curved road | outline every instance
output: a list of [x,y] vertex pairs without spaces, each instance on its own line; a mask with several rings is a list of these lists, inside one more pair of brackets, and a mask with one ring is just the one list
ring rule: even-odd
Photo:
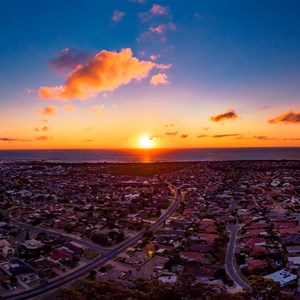
[[226,271],[229,276],[234,282],[236,286],[247,290],[251,289],[251,288],[239,275],[236,271],[236,270],[234,266],[234,254],[236,242],[237,234],[239,230],[239,224],[234,224],[236,225],[228,225],[227,228],[230,233],[230,239],[228,245],[225,261],[225,265]]
[[[116,247],[112,249],[107,249],[109,252],[101,257],[96,258],[91,262],[83,267],[61,278],[56,279],[50,282],[44,286],[40,286],[24,292],[13,295],[3,296],[2,299],[17,300],[24,300],[29,299],[33,297],[39,296],[54,289],[56,289],[67,283],[72,281],[82,276],[92,270],[100,266],[111,259],[115,257],[129,247],[137,243],[142,237],[145,231],[145,229],[129,240],[125,241]],[[160,217],[157,221],[150,226],[149,230],[154,231],[163,224],[164,221],[175,212],[181,200],[180,194],[176,188],[167,182],[172,190],[174,190],[175,194],[175,199],[174,201],[167,210],[165,214]]]

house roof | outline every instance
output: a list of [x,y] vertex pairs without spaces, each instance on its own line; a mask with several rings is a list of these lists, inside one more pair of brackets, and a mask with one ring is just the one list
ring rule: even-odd
[[59,261],[61,259],[66,259],[70,257],[71,255],[61,250],[57,249],[53,249],[52,253],[51,254],[50,258],[55,261]]
[[280,283],[281,286],[283,286],[296,279],[297,279],[297,275],[292,274],[287,271],[283,269],[276,272],[269,274],[265,276],[264,277],[264,278],[268,278]]

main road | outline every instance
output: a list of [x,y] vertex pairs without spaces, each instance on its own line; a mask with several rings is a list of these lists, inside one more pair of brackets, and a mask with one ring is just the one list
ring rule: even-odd
[[[108,249],[108,252],[102,256],[95,259],[83,267],[75,271],[64,276],[64,277],[55,279],[44,286],[40,286],[24,292],[12,295],[7,296],[3,296],[2,299],[17,300],[21,299],[23,300],[30,299],[34,297],[42,295],[42,294],[58,288],[86,274],[90,271],[102,265],[108,261],[112,259],[125,250],[129,247],[135,245],[142,237],[145,231],[143,230],[131,239],[125,241],[114,248]],[[152,224],[149,228],[149,230],[154,231],[158,229],[168,217],[172,215],[176,210],[181,200],[181,196],[177,189],[169,183],[170,188],[175,192],[175,197],[173,203],[169,207],[165,213]]]

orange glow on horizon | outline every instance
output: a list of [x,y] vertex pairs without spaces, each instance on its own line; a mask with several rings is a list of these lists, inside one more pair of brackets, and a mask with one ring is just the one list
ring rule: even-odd
[[154,144],[154,139],[153,137],[145,136],[141,136],[138,141],[138,144],[140,148],[146,148],[144,149],[153,148]]

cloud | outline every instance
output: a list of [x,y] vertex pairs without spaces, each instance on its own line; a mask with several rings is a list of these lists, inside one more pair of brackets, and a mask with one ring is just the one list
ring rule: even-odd
[[11,142],[15,141],[19,141],[19,139],[14,138],[0,137],[0,141]]
[[46,119],[40,119],[39,122],[44,123],[48,123],[48,120]]
[[263,140],[283,140],[285,139],[275,138],[274,138],[266,136],[253,136],[252,139]]
[[47,136],[40,136],[35,138],[37,139],[35,140],[40,141],[46,141],[50,138]]
[[113,13],[112,20],[115,22],[120,22],[125,15],[125,13],[121,11],[117,10],[116,9]]
[[63,109],[70,112],[76,111],[76,108],[72,105],[67,105],[67,104],[63,106]]
[[[149,30],[146,31],[142,33],[139,39],[141,40],[145,40],[149,38],[154,35],[162,35],[167,31],[169,30],[174,31],[176,30],[176,26],[171,22],[168,23],[159,25],[155,27],[150,27]],[[163,38],[160,40],[163,42],[167,39]]]
[[166,127],[173,127],[176,125],[173,123],[167,123],[163,126]]
[[17,141],[22,142],[28,142],[32,140],[28,140],[16,138],[0,137],[0,141],[7,142],[19,142]]
[[179,137],[182,138],[187,138],[188,136],[188,134],[183,134]]
[[104,50],[98,53],[85,65],[78,65],[68,76],[64,85],[50,87],[44,86],[39,89],[39,94],[41,98],[51,99],[68,100],[75,99],[73,98],[84,99],[88,98],[99,92],[114,90],[123,85],[128,84],[133,80],[140,80],[147,77],[152,69],[157,67],[157,64],[150,61],[141,61],[137,58],[132,56],[132,52],[130,48],[123,49],[119,52],[109,51]]
[[272,107],[270,106],[266,105],[261,108],[264,110],[268,110]]
[[86,64],[91,58],[93,56],[89,53],[85,51],[79,51],[74,49],[66,48],[58,53],[57,57],[53,58],[49,61],[49,63],[55,70],[62,71],[68,71],[73,69],[77,66],[82,64]]
[[156,68],[160,70],[169,70],[172,66],[172,64],[156,64]]
[[29,94],[34,92],[34,89],[32,89],[27,87],[23,90],[27,93],[29,93]]
[[219,134],[217,135],[212,135],[213,138],[219,138],[234,137],[241,136],[241,134]]
[[34,111],[37,113],[38,113],[46,115],[56,115],[57,108],[54,106],[51,105],[43,109],[38,109]]
[[49,130],[49,127],[45,126],[40,129],[38,127],[34,128],[34,131],[37,132],[44,131],[45,132]]
[[195,137],[199,138],[203,138],[208,137],[208,135],[202,134],[203,135],[198,135]]
[[230,119],[236,119],[238,117],[237,113],[233,110],[228,110],[227,112],[220,114],[211,117],[210,120],[214,122],[218,122]]
[[300,112],[298,113],[292,111],[288,111],[288,112],[282,114],[273,119],[268,120],[269,125],[270,124],[272,124],[281,123],[279,122],[286,124],[299,124],[300,122]]
[[163,134],[170,137],[172,137],[176,136],[178,132],[167,132]]
[[156,61],[160,56],[159,54],[157,55],[154,54],[150,56],[150,58],[152,61]]
[[162,73],[158,73],[158,74],[152,76],[151,81],[150,79],[150,84],[154,85],[163,84],[167,84],[169,83],[168,78],[168,76],[167,75]]
[[208,131],[209,129],[209,127],[203,127],[203,130]]
[[168,29],[174,31],[176,30],[176,26],[171,22],[166,24],[162,24],[160,25],[155,27],[151,27],[149,30],[154,33],[158,34],[162,34]]
[[153,18],[153,17],[158,16],[169,16],[169,11],[168,7],[163,6],[158,4],[153,4],[152,8],[147,12],[143,13],[140,13],[139,16],[142,22],[146,22]]
[[253,136],[253,139],[262,140],[267,140],[272,139],[266,136]]

